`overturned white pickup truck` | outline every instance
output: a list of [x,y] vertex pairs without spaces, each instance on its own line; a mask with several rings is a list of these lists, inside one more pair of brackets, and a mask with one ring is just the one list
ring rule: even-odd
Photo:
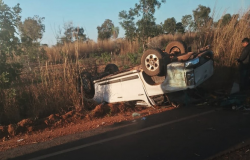
[[127,101],[135,101],[139,104],[149,106],[160,105],[165,101],[168,94],[169,93],[195,88],[213,75],[213,52],[208,49],[210,48],[204,48],[197,53],[190,52],[186,53],[186,47],[182,42],[174,41],[167,45],[165,52],[158,49],[149,49],[144,52],[141,61],[141,66],[129,71],[115,73],[113,72],[118,71],[118,67],[113,64],[108,64],[105,70],[113,74],[94,80],[88,72],[88,74],[84,73],[81,78],[82,90],[91,98],[98,103],[106,102],[111,103]]

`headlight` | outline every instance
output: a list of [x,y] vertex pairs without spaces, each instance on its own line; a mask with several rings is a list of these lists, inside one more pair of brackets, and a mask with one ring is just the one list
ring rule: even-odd
[[193,59],[189,61],[185,62],[185,68],[189,68],[193,67],[199,63],[199,58],[194,58],[196,59]]

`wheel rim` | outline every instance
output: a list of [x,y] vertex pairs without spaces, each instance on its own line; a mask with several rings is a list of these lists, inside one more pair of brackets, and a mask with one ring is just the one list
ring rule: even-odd
[[156,55],[152,54],[150,54],[146,57],[145,61],[145,65],[148,70],[153,71],[157,70],[159,67],[159,59]]
[[173,47],[170,51],[170,53],[175,53],[176,52],[180,53],[181,52],[179,48],[175,46],[176,47]]

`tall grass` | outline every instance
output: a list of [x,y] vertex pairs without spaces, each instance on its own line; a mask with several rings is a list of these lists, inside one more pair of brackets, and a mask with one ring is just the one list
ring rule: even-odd
[[53,113],[61,113],[66,112],[70,110],[79,110],[83,109],[82,101],[81,97],[77,91],[76,87],[77,67],[65,61],[63,68],[57,69],[53,69],[53,71],[49,71],[47,67],[54,67],[52,66],[47,66],[40,68],[39,75],[31,80],[37,79],[34,81],[28,81],[21,83],[20,81],[18,86],[10,89],[0,90],[0,124],[5,124],[14,123],[19,121],[24,118],[40,118],[45,117]]
[[65,57],[68,57],[75,58],[75,49],[76,43],[79,43],[77,44],[78,46],[79,58],[86,58],[90,57],[94,55],[99,55],[99,56],[103,53],[109,53],[115,55],[119,54],[134,53],[138,52],[139,47],[139,43],[137,41],[131,42],[121,39],[117,39],[119,40],[107,40],[95,42],[94,41],[86,42],[80,42],[70,43],[66,43],[60,46],[56,46],[48,48],[46,48],[46,53],[49,59],[49,61],[54,62],[62,62]]
[[163,50],[165,50],[165,48],[169,42],[175,40],[180,41],[184,41],[187,45],[188,46],[192,47],[192,45],[196,44],[195,41],[197,37],[197,34],[195,33],[187,33],[183,34],[178,34],[172,35],[170,34],[160,35],[156,37],[149,39],[148,47],[151,48],[159,48]]
[[230,66],[234,64],[236,64],[235,63],[234,59],[238,57],[240,55],[242,48],[241,44],[241,40],[246,37],[250,37],[249,26],[250,28],[250,21],[249,14],[248,12],[244,14],[243,15],[239,21],[237,17],[232,18],[232,20],[228,23],[229,24],[224,26],[220,23],[218,24],[218,28],[212,31],[212,44],[215,55],[220,61],[216,64],[218,64],[222,66]]

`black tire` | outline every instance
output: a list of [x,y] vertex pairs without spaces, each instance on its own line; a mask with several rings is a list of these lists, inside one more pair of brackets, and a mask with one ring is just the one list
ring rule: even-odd
[[83,91],[86,97],[92,97],[94,94],[94,85],[92,81],[92,75],[88,72],[82,72],[80,75],[77,86],[77,89],[80,93],[83,89]]
[[159,49],[147,49],[143,54],[141,60],[141,66],[143,70],[147,75],[151,76],[155,76],[159,75],[163,72],[164,68],[164,53]]
[[119,71],[119,69],[117,65],[113,64],[107,64],[105,68],[104,72],[108,72],[110,74],[114,74],[114,73]]
[[187,52],[187,48],[185,43],[180,41],[173,41],[171,42],[166,46],[165,51],[167,54],[171,54],[175,53],[179,54],[183,54]]

